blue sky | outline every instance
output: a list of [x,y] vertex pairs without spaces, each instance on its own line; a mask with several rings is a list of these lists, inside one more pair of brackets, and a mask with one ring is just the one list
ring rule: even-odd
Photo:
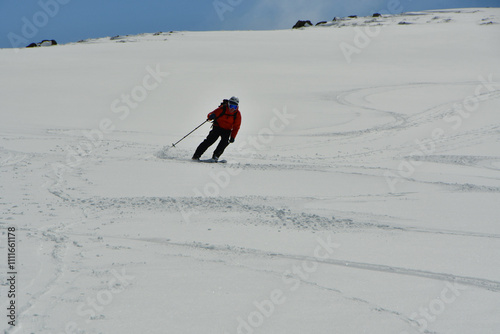
[[280,29],[291,28],[298,19],[307,19],[316,22],[354,14],[362,16],[369,15],[375,12],[392,11],[413,11],[431,9],[474,7],[500,7],[500,0],[311,0],[21,0],[0,0],[0,48],[22,46],[45,39],[54,39],[60,43],[67,43],[89,38],[142,33],[146,32],[192,30],[217,30]]

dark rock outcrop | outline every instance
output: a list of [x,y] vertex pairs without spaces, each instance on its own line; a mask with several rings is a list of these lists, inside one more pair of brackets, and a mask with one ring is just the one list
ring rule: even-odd
[[305,21],[299,20],[293,27],[293,29],[299,29],[299,28],[312,26],[314,25],[310,22],[312,21],[307,20]]
[[57,45],[57,42],[54,40],[42,40],[44,41],[40,42],[39,46],[50,46]]
[[54,40],[43,40],[39,43],[32,43],[27,46],[27,48],[39,47],[44,46],[51,46],[59,44]]

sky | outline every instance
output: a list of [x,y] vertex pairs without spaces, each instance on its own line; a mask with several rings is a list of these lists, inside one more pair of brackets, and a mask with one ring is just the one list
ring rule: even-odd
[[45,39],[53,39],[60,43],[75,42],[84,39],[120,35],[173,31],[250,30],[290,29],[300,18],[310,20],[314,23],[350,15],[368,16],[376,12],[397,14],[403,12],[433,9],[474,7],[500,7],[500,0],[22,0],[0,0],[0,48],[24,47],[33,42],[39,42]]

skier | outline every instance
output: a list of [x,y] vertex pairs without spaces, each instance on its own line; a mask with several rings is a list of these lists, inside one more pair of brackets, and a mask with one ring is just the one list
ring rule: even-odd
[[200,158],[207,149],[216,142],[220,136],[221,139],[212,156],[212,161],[217,162],[227,146],[235,141],[236,136],[240,128],[241,122],[241,114],[239,110],[239,99],[234,96],[228,100],[224,100],[218,108],[207,115],[208,119],[213,121],[212,129],[205,140],[197,148],[192,158],[194,160],[199,160]]

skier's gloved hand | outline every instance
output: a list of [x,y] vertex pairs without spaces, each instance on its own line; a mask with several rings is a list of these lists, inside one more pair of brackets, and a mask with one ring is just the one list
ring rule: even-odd
[[211,114],[210,116],[209,114],[208,120],[213,120],[217,117],[216,116],[215,114]]
[[234,143],[235,139],[234,137],[230,137],[229,142],[230,143]]

